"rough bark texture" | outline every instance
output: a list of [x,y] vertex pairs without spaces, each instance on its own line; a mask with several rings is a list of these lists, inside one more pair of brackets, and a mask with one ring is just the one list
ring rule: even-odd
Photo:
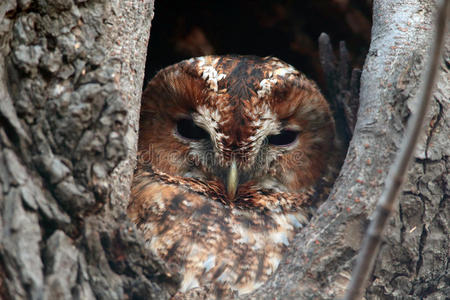
[[[333,299],[343,296],[362,237],[383,188],[386,175],[400,145],[408,117],[414,109],[414,102],[425,57],[430,45],[431,27],[434,5],[434,1],[384,0],[374,2],[372,41],[361,79],[360,104],[355,132],[349,148],[347,158],[328,201],[319,208],[310,225],[298,235],[280,270],[269,283],[249,298],[280,299],[292,298],[301,299],[316,298]],[[448,39],[430,114],[426,137],[421,142],[399,203],[398,211],[390,222],[365,297],[369,299],[419,299],[446,299],[450,291],[448,270],[449,228],[450,213],[449,208],[449,144],[448,140],[450,99],[449,79],[450,39]]]
[[5,0],[0,5],[0,213],[0,299],[80,299],[169,298],[171,281],[163,277],[163,267],[145,252],[140,238],[124,214],[134,162],[137,134],[137,123],[146,49],[153,12],[153,1],[79,1],[67,0],[49,1]]
[[[164,267],[144,249],[142,240],[124,214],[134,162],[138,113],[147,39],[153,12],[153,1],[3,0],[0,7],[0,299],[125,299],[167,298],[176,290],[176,280],[164,276]],[[430,41],[430,29],[434,4],[433,0],[374,0],[374,23],[371,46],[361,80],[361,97],[357,123],[346,161],[329,199],[318,210],[310,225],[298,235],[278,273],[259,291],[247,298],[259,299],[314,298],[334,299],[343,295],[365,227],[382,190],[385,177],[399,146],[409,114],[414,108],[414,97]],[[438,84],[434,96],[427,135],[421,143],[399,204],[399,213],[392,218],[366,295],[368,299],[412,298],[443,299],[450,293],[450,281],[448,273],[449,225],[449,137],[449,90],[450,41],[448,40]]]

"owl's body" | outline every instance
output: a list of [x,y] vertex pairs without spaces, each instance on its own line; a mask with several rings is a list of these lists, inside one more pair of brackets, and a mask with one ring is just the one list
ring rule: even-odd
[[140,154],[133,184],[128,213],[130,217],[144,233],[148,248],[167,261],[173,272],[180,273],[182,278],[180,292],[211,284],[219,290],[230,289],[242,294],[250,292],[263,284],[276,269],[297,228],[307,221],[307,208],[314,199],[315,185],[323,173],[333,143],[334,125],[327,103],[314,84],[292,67],[274,57],[262,58],[243,56],[209,56],[187,60],[162,70],[149,84],[143,96],[140,126],[139,148]]

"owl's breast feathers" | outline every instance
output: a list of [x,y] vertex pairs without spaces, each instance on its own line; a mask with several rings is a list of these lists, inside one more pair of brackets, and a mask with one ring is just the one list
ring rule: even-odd
[[181,292],[205,285],[212,282],[217,291],[230,288],[240,294],[249,293],[263,284],[276,269],[282,258],[282,254],[293,237],[295,231],[308,221],[307,207],[315,191],[309,188],[302,194],[277,193],[269,190],[240,189],[238,196],[231,202],[227,199],[223,185],[219,182],[204,182],[191,178],[182,178],[166,174],[147,167],[141,167],[135,175],[131,198],[128,209],[128,214],[132,220],[144,234],[147,246],[167,262],[174,272],[182,272]]

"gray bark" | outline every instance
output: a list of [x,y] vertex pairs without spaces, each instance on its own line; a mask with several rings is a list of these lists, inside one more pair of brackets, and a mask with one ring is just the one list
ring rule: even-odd
[[164,278],[164,266],[144,252],[141,239],[124,215],[134,163],[139,105],[150,24],[153,14],[153,1],[77,1],[69,0],[47,1],[7,0],[0,3],[0,186],[0,299],[81,299],[168,298],[172,280]]
[[[435,1],[389,0],[374,1],[374,10],[371,46],[365,64],[361,79],[360,104],[357,123],[344,165],[328,199],[318,210],[310,225],[297,236],[280,270],[271,281],[249,298],[260,299],[317,299],[335,299],[343,296],[350,279],[351,271],[365,230],[383,189],[386,176],[401,143],[407,119],[412,111],[425,56],[431,43],[431,26]],[[428,121],[427,133],[420,144],[398,205],[398,212],[393,216],[389,225],[365,295],[365,299],[447,299],[450,289],[448,269],[450,239],[448,222],[450,218],[449,201],[449,126],[450,92],[449,85],[450,41],[448,37],[446,47]]]
[[[138,113],[147,41],[153,12],[153,1],[60,0],[56,1],[5,0],[0,3],[0,198],[0,299],[81,299],[168,298],[176,290],[177,280],[165,276],[165,266],[145,250],[139,234],[127,219],[125,212],[135,155]],[[362,75],[360,107],[356,126],[345,163],[329,199],[321,205],[311,223],[296,238],[279,271],[265,286],[249,297],[257,299],[315,298],[334,299],[343,295],[366,226],[384,185],[384,180],[400,143],[408,116],[414,108],[414,97],[429,44],[434,0],[374,0],[374,23],[371,46]],[[450,292],[448,272],[449,226],[449,119],[449,87],[450,43],[449,38],[433,102],[427,134],[422,141],[399,203],[399,212],[392,218],[366,294],[367,299],[411,298],[444,299]]]

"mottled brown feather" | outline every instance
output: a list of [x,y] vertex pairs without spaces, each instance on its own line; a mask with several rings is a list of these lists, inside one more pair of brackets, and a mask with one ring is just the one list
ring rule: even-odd
[[[310,207],[316,199],[318,190],[317,185],[327,165],[334,141],[334,124],[328,104],[314,83],[292,67],[276,58],[247,56],[208,56],[183,61],[160,71],[148,85],[143,95],[139,136],[139,157],[127,214],[143,233],[149,249],[168,262],[173,273],[180,273],[182,278],[180,293],[205,286],[217,296],[228,295],[226,289],[241,294],[249,293],[264,283],[275,271],[295,233],[307,222]],[[210,134],[210,140],[189,140],[180,136],[175,129],[179,117],[190,118]],[[294,143],[284,146],[267,144],[267,136],[279,134],[283,128],[300,131]],[[237,192],[231,197],[227,190],[227,176],[233,161],[236,162],[239,178]]]

